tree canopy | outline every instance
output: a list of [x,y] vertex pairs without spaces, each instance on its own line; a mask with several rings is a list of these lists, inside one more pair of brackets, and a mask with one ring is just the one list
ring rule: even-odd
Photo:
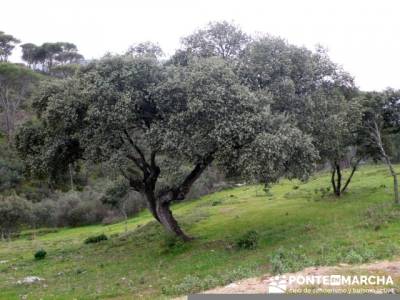
[[[31,156],[37,166],[39,156],[44,170],[56,171],[65,170],[65,165],[80,159],[88,159],[95,162],[106,161],[111,164],[123,174],[133,189],[143,194],[154,217],[169,230],[182,237],[187,238],[173,217],[169,207],[172,202],[183,200],[193,184],[208,166],[215,163],[228,174],[266,183],[273,182],[283,175],[304,178],[310,173],[317,155],[310,139],[289,123],[285,116],[272,114],[267,108],[260,109],[256,95],[243,85],[228,63],[219,58],[200,58],[193,60],[186,66],[165,66],[153,57],[114,56],[91,63],[72,78],[62,82],[60,88],[50,88],[50,94],[37,98],[41,121],[40,132],[32,133],[38,126],[24,127],[17,138],[18,148],[27,158]],[[32,136],[38,136],[36,145],[32,145]]]
[[3,31],[0,31],[0,62],[7,62],[9,56],[11,55],[12,51],[15,47],[20,41],[12,35],[4,33]]

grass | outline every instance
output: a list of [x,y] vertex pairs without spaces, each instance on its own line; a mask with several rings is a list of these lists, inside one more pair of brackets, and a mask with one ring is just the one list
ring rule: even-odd
[[[273,186],[266,195],[261,186],[245,186],[226,190],[191,201],[174,205],[173,210],[184,229],[197,239],[189,243],[184,243],[166,234],[146,211],[128,221],[129,232],[125,234],[125,224],[121,223],[105,226],[100,225],[44,231],[33,240],[29,232],[10,242],[0,242],[0,261],[8,261],[0,263],[0,299],[79,299],[130,299],[134,298],[167,299],[224,284],[243,278],[270,272],[280,273],[299,270],[310,265],[334,265],[340,263],[360,263],[398,256],[400,249],[400,209],[392,205],[392,180],[384,166],[364,166],[356,173],[347,193],[340,200],[326,192],[329,185],[329,174],[318,174],[306,183],[285,180]],[[257,239],[256,246],[245,249],[237,247],[237,241],[245,239],[249,231],[255,231]],[[15,283],[27,276],[38,276],[46,280],[32,285],[19,285]],[[93,244],[83,244],[86,238],[102,234],[107,235],[108,240]],[[48,253],[44,260],[34,260],[34,252],[42,248]]]

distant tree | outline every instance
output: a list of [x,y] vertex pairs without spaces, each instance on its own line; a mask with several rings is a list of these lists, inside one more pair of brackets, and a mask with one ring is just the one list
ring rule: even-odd
[[361,155],[360,151],[356,151],[353,161],[351,174],[343,186],[342,177],[343,162],[351,148],[356,146],[358,140],[357,131],[361,118],[360,107],[353,99],[357,94],[352,78],[340,68],[330,60],[325,50],[319,47],[314,53],[308,49],[288,44],[284,39],[268,36],[264,36],[249,43],[240,56],[240,61],[237,67],[237,72],[243,83],[260,96],[260,107],[269,106],[276,113],[285,113],[302,131],[311,135],[315,146],[319,153],[321,163],[330,162],[332,170],[332,186],[335,194],[339,196],[346,190],[360,161]]
[[84,58],[83,55],[79,54],[76,45],[72,43],[64,42],[58,42],[60,43],[56,43],[61,47],[61,52],[56,55],[54,59],[60,65],[72,64],[76,64],[80,62]]
[[368,145],[370,149],[374,149],[378,153],[378,157],[384,161],[387,165],[394,182],[394,199],[396,204],[400,204],[398,181],[397,173],[393,166],[389,152],[391,140],[387,136],[392,133],[398,133],[400,130],[400,92],[392,89],[388,89],[382,92],[367,92],[362,95],[364,102],[363,128],[368,139]]
[[[346,99],[341,92],[332,90],[329,94],[321,92],[319,96],[314,95],[312,105],[309,106],[309,119],[312,125],[312,129],[311,133],[314,138],[314,143],[319,152],[322,162],[327,161],[331,167],[331,182],[334,194],[339,197],[346,191],[357,168],[362,159],[365,159],[367,156],[363,149],[360,133],[362,110],[360,103],[354,98]],[[351,165],[351,171],[345,182],[342,172],[345,166],[343,163],[350,153],[351,157],[350,161]]]
[[134,56],[149,56],[155,58],[159,58],[163,56],[164,54],[160,46],[157,44],[150,42],[143,42],[145,43],[140,43],[132,45],[128,50],[126,54],[130,54]]
[[0,31],[0,62],[7,62],[8,58],[11,54],[13,49],[14,49],[16,44],[20,43],[20,41],[13,36],[8,34],[6,34],[2,31]]
[[237,58],[250,40],[250,36],[245,33],[236,25],[223,20],[222,22],[211,22],[204,28],[197,30],[192,34],[182,39],[183,48],[178,50],[172,57],[170,60],[173,64],[185,65],[190,57],[194,56],[199,57],[208,57],[217,56],[227,60],[232,60]]
[[40,70],[51,74],[56,67],[56,73],[65,76],[62,72],[60,74],[60,69],[67,69],[62,67],[73,64],[77,64],[81,62],[84,58],[78,51],[77,47],[73,43],[63,42],[57,42],[55,43],[45,43],[41,46],[37,46],[31,43],[28,43],[21,45],[22,53],[22,59],[27,62],[28,66],[33,69],[40,69]]
[[32,87],[35,81],[39,79],[38,75],[26,67],[20,65],[9,63],[0,63],[0,108],[4,118],[5,128],[7,139],[11,140],[15,129],[16,117],[18,111],[27,99],[32,91]]
[[37,54],[38,50],[38,46],[34,45],[36,44],[28,43],[27,43],[20,45],[20,46],[22,50],[22,61],[23,59],[27,63],[29,68],[35,69],[38,62]]
[[310,173],[316,154],[310,138],[291,125],[287,118],[272,114],[266,109],[260,110],[255,95],[242,85],[227,62],[219,58],[200,59],[192,60],[188,66],[165,66],[149,56],[126,57],[108,57],[82,68],[75,77],[64,81],[61,89],[56,88],[50,93],[44,93],[46,99],[36,99],[45,113],[40,113],[41,126],[24,126],[17,136],[17,148],[26,160],[41,162],[44,170],[66,170],[66,166],[75,160],[84,159],[96,162],[106,161],[124,176],[132,189],[144,195],[151,213],[166,229],[185,240],[190,239],[179,226],[170,209],[172,202],[184,200],[193,184],[213,162],[231,176],[238,176],[267,184],[275,181],[283,176],[305,178]]

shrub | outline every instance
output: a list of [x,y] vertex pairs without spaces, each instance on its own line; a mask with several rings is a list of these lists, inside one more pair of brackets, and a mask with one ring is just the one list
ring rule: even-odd
[[297,271],[302,269],[308,266],[314,265],[316,263],[310,259],[306,254],[302,252],[304,250],[300,247],[298,247],[293,249],[287,250],[281,247],[275,251],[270,257],[271,270],[273,274],[280,274]]
[[46,199],[42,201],[34,204],[32,208],[33,224],[34,222],[35,227],[53,227],[57,226],[57,205],[58,203],[50,199]]
[[379,230],[387,226],[387,225],[400,219],[400,210],[397,205],[391,203],[382,203],[376,204],[368,208],[362,213],[361,217],[362,221],[360,226],[368,229]]
[[32,218],[31,215],[31,203],[25,199],[15,195],[10,196],[5,196],[7,197],[0,196],[0,225],[1,235],[4,237],[9,237],[12,233],[18,232],[22,225],[26,225],[29,224]]
[[254,249],[257,247],[259,236],[257,232],[253,230],[249,230],[243,235],[237,239],[236,244],[239,249]]
[[101,234],[96,236],[91,236],[87,238],[84,242],[86,244],[94,243],[98,243],[105,240],[108,240],[107,236],[105,234]]
[[23,174],[22,176],[23,171],[22,164],[17,162],[11,161],[5,161],[1,159],[0,160],[0,192],[5,190],[14,188],[22,181],[23,177]]
[[47,252],[45,250],[41,249],[39,250],[34,254],[34,258],[37,260],[41,260],[44,259],[47,254]]
[[212,206],[216,206],[222,204],[222,200],[216,199],[218,200],[214,200],[211,204]]
[[61,193],[57,195],[57,209],[56,213],[57,223],[58,226],[69,226],[73,227],[92,224],[101,222],[107,215],[107,207],[101,203],[100,199],[102,194],[91,189],[80,192],[73,191],[66,193]]
[[173,295],[192,294],[204,290],[208,289],[222,283],[221,281],[214,277],[210,275],[202,279],[197,276],[192,275],[188,275],[183,278],[182,282],[176,285],[170,286],[166,286],[162,287],[163,294],[168,295]]

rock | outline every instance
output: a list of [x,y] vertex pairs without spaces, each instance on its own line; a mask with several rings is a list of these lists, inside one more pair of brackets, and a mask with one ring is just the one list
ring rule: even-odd
[[238,285],[239,284],[233,283],[230,284],[226,287],[229,288],[236,288]]
[[45,280],[41,278],[36,276],[28,276],[23,279],[18,281],[17,280],[17,284],[31,284],[39,282]]
[[8,260],[0,260],[0,264],[4,264],[8,263]]

